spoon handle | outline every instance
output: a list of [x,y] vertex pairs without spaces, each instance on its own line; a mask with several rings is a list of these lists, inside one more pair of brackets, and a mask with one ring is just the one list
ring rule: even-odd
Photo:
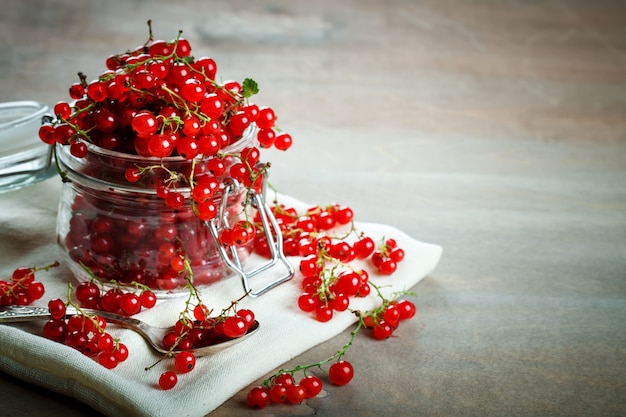
[[[0,306],[0,323],[20,322],[43,319],[52,318],[48,309],[44,307],[12,305]],[[98,315],[114,323],[132,328],[140,327],[143,331],[145,324],[137,319],[103,311],[87,309],[80,310],[85,314],[92,315]],[[79,311],[69,305],[66,309],[66,315],[73,315]]]
[[8,305],[4,306],[0,306],[0,323],[19,322],[41,319],[50,318],[51,316],[47,308],[42,307],[30,306]]

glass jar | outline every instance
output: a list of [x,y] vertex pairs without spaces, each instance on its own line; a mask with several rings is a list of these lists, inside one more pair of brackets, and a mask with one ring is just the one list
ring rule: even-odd
[[[174,172],[192,173],[197,180],[207,168],[200,158],[193,162],[180,157],[148,158],[107,150],[90,144],[87,156],[82,158],[71,156],[68,146],[57,145],[57,160],[65,180],[59,206],[57,222],[57,238],[67,263],[78,280],[88,280],[93,275],[105,284],[114,281],[125,283],[136,282],[146,285],[161,296],[175,294],[186,285],[190,272],[195,286],[209,284],[234,274],[224,256],[224,249],[220,248],[210,222],[203,221],[194,214],[189,198],[191,190],[181,183],[172,185],[186,196],[186,204],[178,209],[169,208],[157,193],[159,185]],[[218,177],[222,183],[214,201],[222,210],[220,219],[231,225],[241,219],[252,219],[256,210],[246,202],[248,191],[244,186],[238,186],[227,177]],[[224,150],[224,154],[233,153],[251,144],[257,132],[250,129],[243,138]],[[145,172],[138,183],[129,183],[124,176],[128,167],[154,167]],[[252,242],[234,249],[239,261],[245,261],[253,248]],[[229,165],[235,162],[232,157],[225,156],[226,174]]]
[[37,135],[37,130],[50,109],[47,105],[34,101],[0,102],[0,193],[11,191],[42,181],[56,174],[51,158],[51,149],[41,141]]

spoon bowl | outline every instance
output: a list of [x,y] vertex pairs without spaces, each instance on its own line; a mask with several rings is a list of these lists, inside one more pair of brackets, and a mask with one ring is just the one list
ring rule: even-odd
[[[66,316],[70,316],[76,314],[84,314],[90,316],[99,316],[103,318],[108,322],[134,331],[140,334],[151,346],[157,352],[166,354],[179,352],[179,350],[171,350],[165,347],[163,343],[164,336],[170,332],[174,331],[174,326],[166,327],[158,327],[134,318],[104,311],[81,308],[80,312],[76,309],[72,307],[67,307]],[[0,324],[4,323],[21,322],[45,319],[50,319],[51,316],[47,308],[31,306],[25,306],[9,305],[7,306],[0,306]],[[259,328],[259,323],[255,320],[248,330],[243,336],[236,338],[222,338],[210,344],[196,348],[191,350],[195,356],[206,356],[228,348],[248,338],[257,332]]]

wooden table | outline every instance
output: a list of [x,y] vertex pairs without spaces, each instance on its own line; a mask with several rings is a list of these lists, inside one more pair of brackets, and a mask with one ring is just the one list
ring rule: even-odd
[[[486,415],[617,416],[626,414],[626,5],[623,1],[558,0],[545,2],[467,0],[302,2],[280,1],[135,1],[99,2],[4,0],[0,12],[0,96],[1,100],[34,99],[50,104],[65,98],[77,70],[94,76],[102,70],[106,56],[143,43],[147,35],[146,20],[152,18],[156,37],[171,38],[181,28],[198,53],[215,57],[221,74],[237,79],[252,75],[261,85],[260,99],[276,108],[281,127],[293,135],[297,144],[287,153],[273,155],[272,183],[281,191],[312,203],[338,202],[352,206],[359,220],[391,224],[420,240],[441,244],[445,253],[437,270],[414,288],[419,316],[385,343],[362,338],[350,353],[359,377],[346,388],[327,387],[325,396],[295,407],[271,407],[268,414],[332,416],[425,415],[433,416]],[[0,415],[94,416],[94,412],[83,405],[1,374]],[[347,332],[293,359],[292,365],[320,360],[347,340]],[[244,390],[210,415],[266,415],[246,410]]]

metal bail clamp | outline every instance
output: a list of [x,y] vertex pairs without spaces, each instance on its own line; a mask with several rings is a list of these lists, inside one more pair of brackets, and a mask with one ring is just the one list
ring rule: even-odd
[[[296,271],[284,254],[282,233],[269,205],[265,201],[265,197],[251,188],[248,192],[248,198],[250,202],[258,211],[260,219],[267,236],[271,257],[268,261],[249,271],[244,270],[236,248],[232,246],[225,246],[219,243],[219,231],[223,228],[228,227],[228,220],[225,214],[229,194],[238,192],[239,184],[234,180],[225,186],[221,203],[218,214],[215,219],[207,222],[212,236],[217,244],[218,250],[222,259],[231,270],[239,275],[245,292],[253,298],[261,295],[292,278]],[[250,284],[250,279],[274,267],[279,261],[286,267],[286,273],[258,290],[252,292]]]

